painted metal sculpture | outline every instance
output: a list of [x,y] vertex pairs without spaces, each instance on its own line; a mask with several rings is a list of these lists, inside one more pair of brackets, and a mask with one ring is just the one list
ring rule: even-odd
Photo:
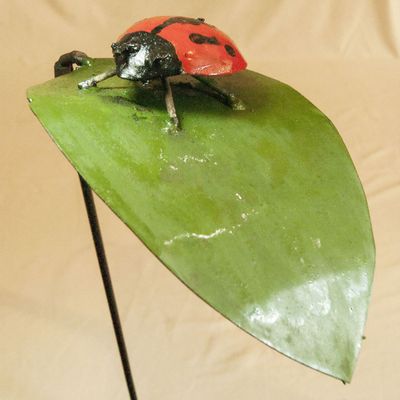
[[[308,100],[288,85],[245,68],[246,63],[230,39],[203,20],[178,17],[158,17],[141,21],[129,29],[113,46],[114,59],[92,59],[78,50],[62,55],[55,65],[56,78],[28,89],[29,105],[54,141],[86,182],[163,264],[195,293],[229,320],[264,343],[303,364],[347,382],[351,380],[362,341],[374,268],[375,250],[367,204],[357,173],[341,138],[330,120]],[[185,135],[165,134],[166,111],[158,106],[165,96],[156,79],[165,81],[168,112],[174,122],[169,128],[180,127],[172,101],[171,84],[180,84],[178,108],[184,119]],[[129,392],[134,392],[127,354],[115,311],[111,311]],[[94,235],[100,263],[105,263],[105,254],[99,243],[93,203],[88,185],[82,185]],[[83,90],[113,75],[138,82],[113,80],[106,89]],[[247,107],[243,112],[235,112],[241,105],[239,97]],[[109,304],[113,303],[111,291],[108,287]],[[73,64],[83,67],[73,71]],[[211,77],[230,74],[220,79]]]
[[173,100],[171,86],[169,78],[181,74],[189,74],[209,86],[230,106],[235,109],[244,109],[243,104],[231,93],[211,85],[204,77],[211,76],[233,74],[246,68],[247,64],[236,46],[230,38],[215,27],[206,23],[203,18],[172,17],[160,16],[145,19],[134,24],[122,34],[117,42],[111,45],[116,67],[79,83],[79,88],[83,89],[91,87],[104,80],[116,75],[123,79],[144,82],[159,78],[163,81],[166,91],[165,101],[169,115],[176,128],[180,126]]

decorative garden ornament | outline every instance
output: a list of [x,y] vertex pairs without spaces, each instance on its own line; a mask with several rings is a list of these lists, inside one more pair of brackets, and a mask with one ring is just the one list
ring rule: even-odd
[[[345,145],[330,120],[299,93],[284,83],[246,69],[246,63],[237,48],[227,36],[201,19],[178,17],[153,17],[134,24],[112,46],[114,59],[92,59],[78,51],[62,55],[55,65],[57,78],[27,90],[30,107],[53,139],[81,176],[81,181],[131,399],[136,398],[115,302],[112,292],[90,187],[171,271],[194,292],[233,323],[266,344],[297,361],[346,382],[351,380],[363,337],[375,261],[375,249],[368,209],[363,189]],[[184,126],[179,135],[169,134],[170,118],[175,128],[180,127],[172,96],[170,78],[174,82],[175,101]],[[83,90],[115,75],[124,80],[110,79],[106,85]],[[73,71],[72,64],[81,66]]]

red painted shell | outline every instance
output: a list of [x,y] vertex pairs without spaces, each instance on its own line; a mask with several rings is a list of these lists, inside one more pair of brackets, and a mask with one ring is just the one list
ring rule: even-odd
[[[119,39],[129,33],[140,31],[150,32],[170,19],[177,20],[178,22],[167,24],[156,34],[172,43],[176,51],[178,57],[182,64],[183,71],[188,74],[195,75],[222,75],[235,73],[246,68],[247,64],[234,43],[228,36],[213,26],[197,19],[195,24],[184,22],[180,22],[179,19],[186,20],[190,19],[182,17],[159,16],[145,19],[135,23],[122,34]],[[195,38],[208,38],[208,42],[202,43],[195,43],[202,41]]]

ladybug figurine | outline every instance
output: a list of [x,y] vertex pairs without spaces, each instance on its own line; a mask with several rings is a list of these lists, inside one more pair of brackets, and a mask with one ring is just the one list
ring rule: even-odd
[[176,128],[179,129],[179,122],[174,105],[169,77],[187,73],[213,89],[214,93],[234,109],[244,109],[243,104],[233,94],[212,85],[205,77],[210,76],[233,74],[246,68],[247,64],[238,49],[230,38],[215,27],[206,23],[203,18],[196,18],[160,16],[145,19],[136,23],[120,36],[119,40],[111,45],[115,63],[115,68],[88,79],[79,83],[78,88],[84,89],[94,86],[98,83],[115,75],[121,78],[145,83],[151,80],[159,78],[163,81],[166,91],[165,100],[169,115]]

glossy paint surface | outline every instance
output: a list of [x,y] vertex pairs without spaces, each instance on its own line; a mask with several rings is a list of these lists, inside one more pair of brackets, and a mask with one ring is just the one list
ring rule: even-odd
[[[206,23],[201,23],[198,25],[194,25],[186,23],[174,23],[165,27],[157,34],[172,43],[182,64],[183,71],[188,74],[195,75],[222,75],[235,73],[246,68],[247,64],[234,42],[224,33],[215,27]],[[156,27],[171,18],[181,18],[175,17],[162,16],[149,18],[136,22],[121,35],[120,39],[128,33],[141,31],[150,32]],[[193,42],[190,38],[193,33],[208,38],[215,38],[218,42],[218,44],[199,43]]]
[[208,94],[185,85],[174,85],[175,105],[182,121],[183,132],[171,134],[161,86],[146,86],[114,77],[87,91],[77,90],[77,83],[112,66],[113,60],[101,59],[70,74],[28,89],[30,106],[57,145],[92,188],[170,270],[198,295],[232,322],[263,342],[299,362],[345,381],[350,381],[361,345],[373,273],[375,253],[368,211],[363,191],[354,167],[343,143],[332,123],[312,104],[289,86],[251,71],[213,79],[214,83],[237,94],[247,105],[246,111],[233,111]]

